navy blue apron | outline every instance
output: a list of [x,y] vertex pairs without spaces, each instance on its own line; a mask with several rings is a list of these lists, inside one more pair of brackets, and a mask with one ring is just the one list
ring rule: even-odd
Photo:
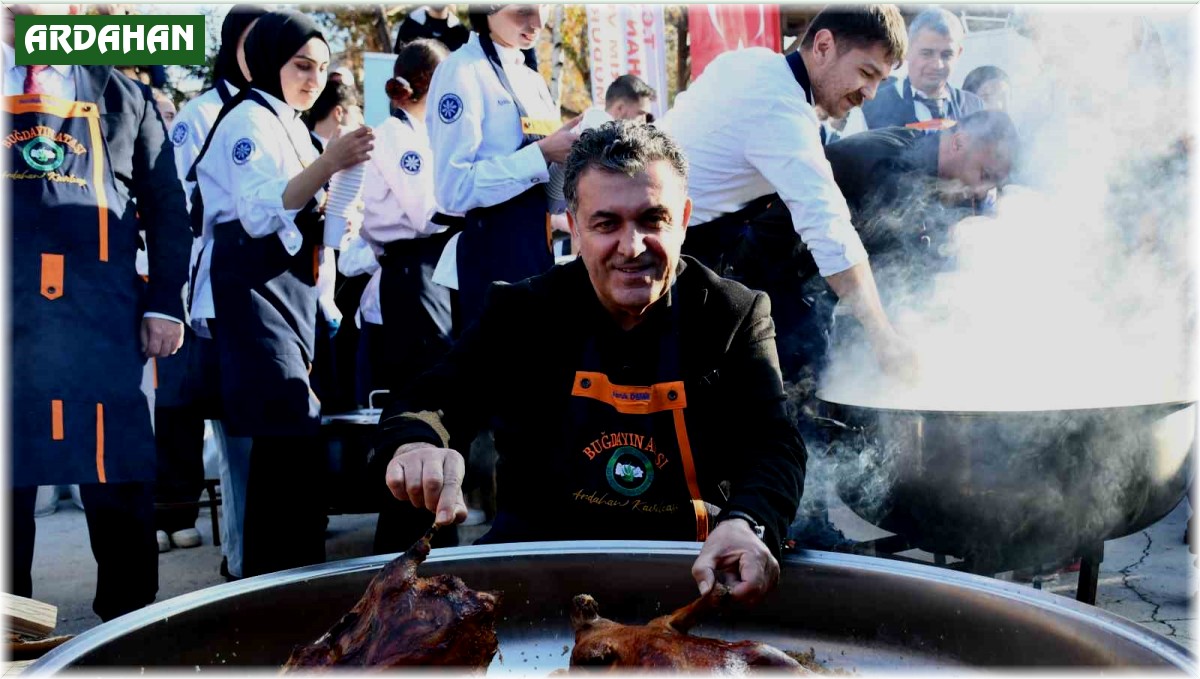
[[11,116],[4,142],[11,156],[9,174],[12,281],[11,486],[148,481],[155,477],[155,450],[148,403],[140,388],[145,361],[139,339],[145,284],[134,268],[139,235],[134,203],[126,187],[113,176],[96,102],[63,100],[49,95],[21,95],[4,97],[4,111]]
[[[275,234],[253,239],[238,220],[213,225],[211,273],[214,304],[217,317],[212,324],[219,362],[222,423],[230,436],[302,436],[317,433],[320,421],[320,405],[310,387],[309,374],[315,350],[315,330],[318,306],[317,265],[322,242],[323,218],[314,197],[294,219],[304,239],[297,255],[289,255]],[[246,97],[275,114],[272,108],[257,92],[251,91]],[[280,134],[287,134],[281,123]]]
[[[457,303],[462,312],[458,317],[465,327],[474,321],[481,311],[487,287],[494,281],[515,282],[545,272],[553,266],[547,200],[543,185],[537,184],[524,192],[498,205],[469,210],[465,216],[466,224],[457,244],[458,294]],[[481,36],[480,43],[499,82],[513,100],[521,120],[524,137],[520,149],[547,136],[543,121],[531,119],[508,79],[491,40]]]
[[599,351],[593,339],[587,343],[571,386],[568,416],[563,428],[565,447],[557,459],[545,461],[544,478],[553,480],[537,498],[517,499],[498,512],[491,530],[476,544],[563,539],[652,540],[704,541],[709,532],[709,513],[701,497],[685,419],[687,392],[680,374],[678,304],[671,306],[671,325],[660,341],[657,382],[648,386],[615,385],[600,369]]

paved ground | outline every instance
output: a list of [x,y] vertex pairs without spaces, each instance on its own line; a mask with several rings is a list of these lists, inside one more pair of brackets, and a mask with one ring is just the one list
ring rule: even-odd
[[[1162,521],[1146,530],[1106,544],[1098,594],[1098,605],[1192,647],[1197,637],[1196,628],[1197,557],[1189,552],[1182,540],[1190,510],[1186,500]],[[83,513],[68,500],[61,500],[56,513],[39,518],[35,560],[34,597],[59,606],[58,634],[76,634],[101,623],[90,609],[95,585],[95,566],[88,544]],[[224,582],[218,571],[221,558],[220,549],[213,546],[208,514],[203,509],[197,524],[205,542],[201,547],[185,550],[175,549],[160,556],[159,601]],[[330,561],[369,555],[374,526],[374,515],[358,514],[331,516],[327,538],[327,553]],[[839,506],[831,509],[832,520],[853,539],[865,539],[886,535]],[[1043,589],[1073,598],[1077,575],[1063,573],[1039,583]]]

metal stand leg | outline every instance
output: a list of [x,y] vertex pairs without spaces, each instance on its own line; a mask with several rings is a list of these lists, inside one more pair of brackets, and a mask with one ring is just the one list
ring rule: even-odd
[[1076,600],[1091,605],[1095,605],[1097,593],[1099,568],[1103,558],[1103,543],[1085,551],[1082,557],[1076,596]]

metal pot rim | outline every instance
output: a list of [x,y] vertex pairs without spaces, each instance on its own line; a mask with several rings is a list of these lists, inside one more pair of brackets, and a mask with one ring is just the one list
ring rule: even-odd
[[829,405],[883,413],[942,416],[1023,416],[1061,414],[1098,415],[1106,415],[1134,410],[1167,409],[1177,410],[1196,404],[1196,399],[1190,399],[1130,404],[1121,406],[1093,407],[1024,410],[1020,409],[1000,410],[968,410],[919,408],[903,408],[861,404],[833,398],[818,390],[817,400]]
[[[1118,636],[1155,654],[1192,676],[1200,672],[1200,667],[1189,650],[1175,642],[1112,613],[1053,594],[981,576],[917,564],[866,556],[805,550],[784,556],[780,564],[784,569],[817,566],[855,571],[870,575],[887,575],[984,593],[1061,615]],[[282,571],[210,587],[160,602],[95,627],[47,654],[30,667],[31,672],[56,672],[64,670],[83,652],[115,640],[130,631],[201,606],[212,601],[242,594],[271,589],[281,584],[380,568],[393,559],[395,554],[357,558]],[[700,543],[656,541],[605,541],[585,540],[472,546],[434,549],[426,562],[431,563],[500,558],[574,555],[683,556],[694,558],[700,551]]]

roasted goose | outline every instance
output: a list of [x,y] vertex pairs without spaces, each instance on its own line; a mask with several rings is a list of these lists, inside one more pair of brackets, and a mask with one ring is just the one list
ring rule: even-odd
[[499,598],[498,593],[472,591],[456,576],[441,575],[425,578],[417,577],[416,570],[429,554],[432,530],[406,552],[388,564],[372,581],[360,601],[316,642],[294,649],[283,669],[304,671],[333,666],[391,667],[396,666],[450,666],[486,669],[498,649],[495,627],[495,611]]
[[644,626],[625,625],[600,617],[598,604],[590,595],[582,594],[574,597],[571,618],[576,635],[570,662],[572,668],[584,669],[598,667],[638,667],[694,671],[737,673],[760,667],[785,668],[800,673],[808,673],[797,661],[772,646],[752,641],[728,642],[717,639],[689,636],[687,632],[703,613],[714,609],[728,592],[723,586],[717,585],[709,593],[675,612],[654,619]]

